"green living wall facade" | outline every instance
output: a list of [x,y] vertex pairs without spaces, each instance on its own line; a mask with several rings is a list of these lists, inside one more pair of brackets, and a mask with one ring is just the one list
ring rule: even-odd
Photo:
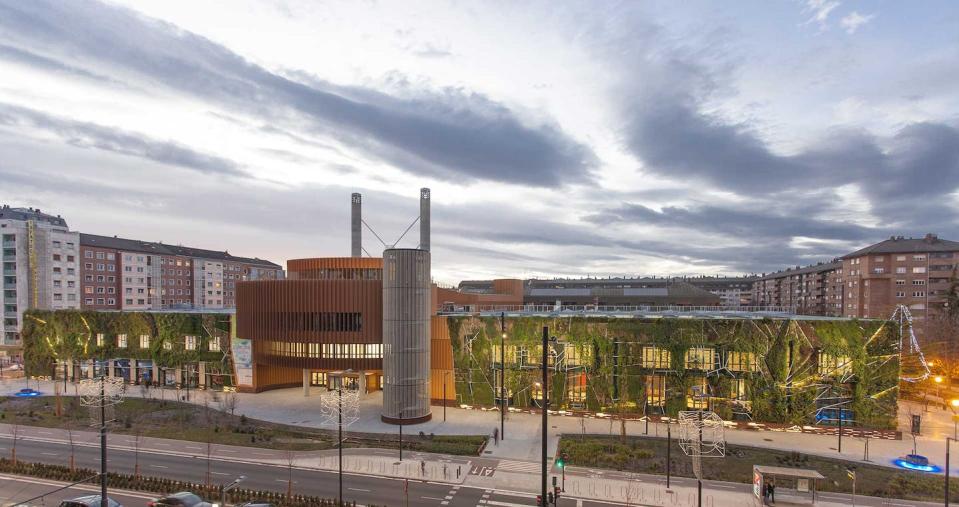
[[[724,418],[788,424],[836,424],[841,414],[845,425],[882,429],[895,428],[899,377],[899,327],[886,321],[862,320],[697,319],[679,318],[637,319],[586,317],[559,318],[506,318],[505,374],[509,405],[519,408],[539,406],[542,392],[536,384],[541,378],[543,325],[557,340],[550,357],[550,409],[581,410],[627,415],[674,415],[681,410],[710,408]],[[499,405],[501,323],[497,317],[448,317],[457,381],[457,393],[462,403],[478,405]]]
[[[54,372],[54,366],[65,362],[104,361],[119,359],[148,360],[161,368],[178,368],[184,365],[204,363],[208,373],[218,374],[228,379],[234,374],[228,345],[231,329],[231,316],[226,314],[123,312],[105,312],[68,310],[46,311],[32,310],[25,313],[22,334],[25,368],[28,375],[47,376]],[[141,336],[149,337],[145,347],[141,340]]]

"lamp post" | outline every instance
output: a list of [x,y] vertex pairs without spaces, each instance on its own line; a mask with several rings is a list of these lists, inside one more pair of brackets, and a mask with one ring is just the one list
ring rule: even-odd
[[505,312],[501,312],[501,349],[500,360],[501,371],[500,378],[501,418],[500,439],[505,440],[505,413],[507,409],[507,405],[505,381],[505,340],[506,336],[505,327]]
[[548,357],[549,331],[548,326],[543,326],[542,331],[542,404],[542,457],[541,466],[542,470],[541,481],[541,488],[542,502],[545,504],[547,500],[547,486],[548,466],[547,468],[548,426]]
[[941,386],[943,381],[943,377],[939,375],[936,375],[933,380],[936,386],[936,395],[937,399],[942,400],[940,393],[941,393]]
[[947,436],[946,441],[945,472],[944,495],[944,503],[945,507],[949,507],[950,503],[950,441],[959,441],[959,440]]
[[959,415],[957,415],[957,409],[959,409],[959,399],[952,399],[950,402],[950,408],[953,413],[954,431],[954,439],[959,439],[959,429],[957,429],[957,422],[959,422]]
[[[343,480],[342,465],[343,451],[342,422],[342,386],[338,390],[338,457],[339,464],[338,472],[339,498],[338,496],[339,506],[343,506]],[[401,453],[402,451],[402,445],[401,447]]]
[[400,422],[399,427],[399,461],[402,462],[403,456],[402,450],[403,450],[402,440],[403,436],[403,410],[400,410],[399,415]]
[[447,395],[447,386],[449,371],[444,372],[443,395],[443,420],[445,423],[447,419],[446,417]]

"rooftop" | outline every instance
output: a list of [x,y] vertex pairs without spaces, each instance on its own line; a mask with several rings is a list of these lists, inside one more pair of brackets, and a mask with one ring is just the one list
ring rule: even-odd
[[8,205],[3,205],[0,209],[0,219],[7,219],[21,221],[34,220],[47,223],[55,226],[68,227],[66,221],[58,215],[54,216],[46,213],[42,213],[40,209],[28,208],[15,208]]
[[159,255],[176,255],[180,256],[243,263],[278,269],[282,268],[273,262],[256,258],[249,258],[233,256],[226,251],[220,251],[201,249],[176,245],[169,245],[158,242],[152,242],[130,239],[81,233],[79,243],[83,246],[90,246]]
[[902,236],[893,236],[888,239],[853,252],[842,257],[842,259],[847,259],[874,254],[917,253],[940,252],[954,252],[959,251],[959,242],[941,239],[936,234],[930,233],[921,238],[906,238]]

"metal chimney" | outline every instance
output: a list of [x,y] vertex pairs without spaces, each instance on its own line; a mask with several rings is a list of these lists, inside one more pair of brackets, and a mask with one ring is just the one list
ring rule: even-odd
[[421,188],[420,193],[420,249],[427,251],[430,251],[430,188]]
[[351,257],[362,257],[362,236],[361,193],[352,193],[351,200]]

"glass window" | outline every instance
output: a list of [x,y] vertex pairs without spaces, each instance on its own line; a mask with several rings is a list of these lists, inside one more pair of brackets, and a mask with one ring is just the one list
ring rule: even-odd
[[656,347],[645,346],[642,350],[642,367],[650,369],[670,369],[670,352],[669,350]]
[[121,334],[117,335],[117,347],[120,348],[127,348],[128,343],[127,336],[126,334]]
[[208,343],[208,350],[210,351],[217,352],[221,350],[220,342],[218,338],[211,338]]
[[847,356],[835,355],[821,352],[819,355],[819,364],[820,374],[826,376],[837,376],[850,374],[852,371],[852,366],[851,359]]
[[751,352],[733,351],[729,351],[727,357],[727,369],[736,372],[752,372],[760,370],[755,353]]
[[190,335],[186,335],[184,342],[186,351],[187,350],[195,350],[196,348],[196,336]]
[[100,347],[104,346],[105,342],[105,334],[101,333],[97,333],[96,336],[96,347]]
[[148,335],[140,335],[140,340],[139,341],[141,350],[142,349],[148,349],[150,346],[150,336]]
[[645,377],[646,405],[660,407],[665,406],[666,378],[667,377],[659,375],[648,375]]
[[587,390],[587,377],[585,373],[575,373],[567,376],[567,399],[569,403],[581,406],[585,405]]
[[687,350],[685,354],[685,365],[686,369],[710,370],[714,368],[714,349],[706,347],[694,347]]

